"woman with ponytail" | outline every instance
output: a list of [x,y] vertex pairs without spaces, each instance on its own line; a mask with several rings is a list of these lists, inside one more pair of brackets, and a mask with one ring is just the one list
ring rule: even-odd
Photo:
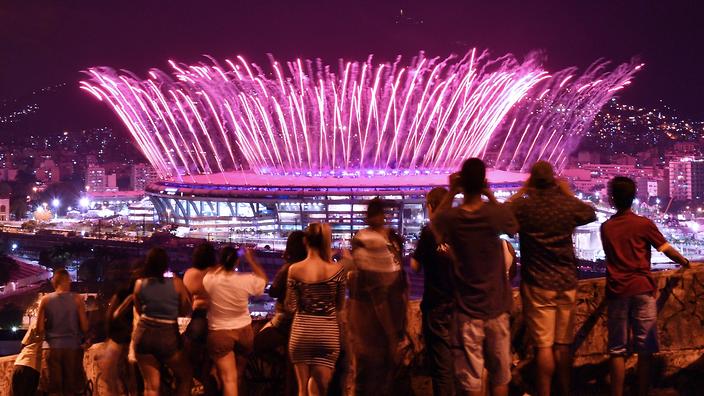
[[239,257],[237,249],[231,246],[222,248],[220,255],[219,265],[207,273],[203,279],[203,286],[210,299],[208,310],[208,328],[207,345],[209,353],[215,363],[223,390],[223,396],[232,396],[238,394],[238,389],[246,362],[246,358],[253,346],[253,333],[250,314],[248,307],[249,297],[261,295],[264,291],[267,281],[267,276],[251,250],[245,250],[245,257],[251,268],[252,272],[244,272],[238,271]]
[[306,228],[304,240],[307,248],[307,257],[302,261],[292,264],[289,269],[286,302],[287,308],[294,316],[289,344],[289,354],[295,369],[298,386],[298,395],[326,395],[340,351],[340,331],[338,315],[344,304],[346,275],[342,266],[331,261],[331,231],[328,224],[312,223]]

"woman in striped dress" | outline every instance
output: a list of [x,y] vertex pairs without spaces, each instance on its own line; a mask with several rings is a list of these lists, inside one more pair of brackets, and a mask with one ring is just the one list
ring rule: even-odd
[[345,274],[342,266],[331,262],[331,232],[328,224],[312,223],[306,228],[305,241],[308,252],[307,258],[290,266],[289,270],[286,302],[287,308],[294,316],[289,343],[289,354],[295,369],[298,385],[298,395],[325,395],[340,351],[340,330],[337,313],[342,309],[345,297]]

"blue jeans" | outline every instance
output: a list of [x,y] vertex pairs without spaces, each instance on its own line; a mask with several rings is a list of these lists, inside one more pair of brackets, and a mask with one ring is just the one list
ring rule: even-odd
[[651,293],[624,297],[611,298],[608,302],[608,350],[611,355],[625,355],[631,352],[647,354],[655,353],[659,351],[657,336],[657,312],[656,299]]

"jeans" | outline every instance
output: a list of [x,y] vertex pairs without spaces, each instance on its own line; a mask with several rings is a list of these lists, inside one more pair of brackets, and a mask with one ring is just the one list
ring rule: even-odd
[[454,395],[454,368],[452,352],[450,345],[451,339],[451,330],[453,318],[453,303],[438,305],[423,311],[423,335],[430,367],[434,395]]
[[[608,318],[607,322],[608,332],[608,350],[611,355],[626,355],[630,352],[650,354],[655,353],[659,350],[657,336],[657,307],[655,298],[651,293],[612,298],[608,301]],[[628,347],[632,344],[632,348]]]

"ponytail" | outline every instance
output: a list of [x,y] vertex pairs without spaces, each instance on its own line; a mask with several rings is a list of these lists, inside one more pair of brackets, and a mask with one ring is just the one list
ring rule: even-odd
[[231,246],[226,246],[221,249],[220,256],[220,264],[228,271],[233,271],[239,260],[238,250],[235,247]]
[[317,251],[322,260],[331,261],[331,234],[329,225],[321,223],[310,223],[306,229],[305,234],[305,241],[308,249]]

